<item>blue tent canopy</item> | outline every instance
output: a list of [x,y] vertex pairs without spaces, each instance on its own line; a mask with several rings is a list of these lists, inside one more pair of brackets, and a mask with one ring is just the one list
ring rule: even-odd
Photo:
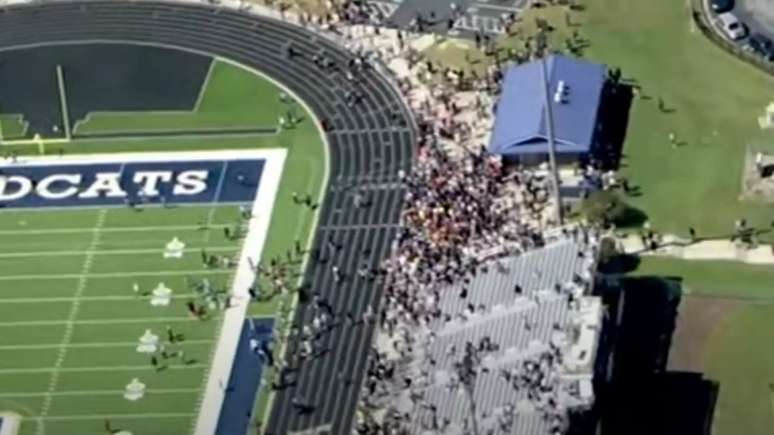
[[[557,154],[581,154],[590,152],[597,126],[597,115],[607,74],[605,66],[559,55],[552,55],[545,60],[549,86],[549,98],[553,114],[554,134]],[[540,60],[512,67],[506,72],[502,93],[497,108],[494,126],[488,150],[493,154],[510,155],[544,154],[548,152],[546,106]]]

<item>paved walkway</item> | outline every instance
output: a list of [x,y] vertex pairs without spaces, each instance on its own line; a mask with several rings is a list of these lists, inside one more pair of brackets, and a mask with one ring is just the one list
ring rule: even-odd
[[774,248],[769,245],[761,245],[755,248],[747,248],[744,244],[727,240],[706,240],[692,243],[688,240],[672,235],[666,235],[662,237],[662,247],[655,250],[649,250],[643,244],[638,234],[617,238],[619,249],[628,254],[655,256],[669,256],[689,260],[716,260],[737,261],[749,264],[774,264]]

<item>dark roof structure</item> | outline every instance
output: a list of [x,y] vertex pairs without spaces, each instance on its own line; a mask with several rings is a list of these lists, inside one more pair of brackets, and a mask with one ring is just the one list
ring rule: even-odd
[[[549,96],[553,117],[553,128],[557,154],[576,154],[589,152],[593,143],[598,111],[607,74],[605,66],[560,55],[553,55],[545,59],[549,88]],[[506,73],[501,96],[498,103],[495,122],[489,145],[490,153],[502,155],[518,155],[543,154],[548,152],[548,132],[541,60],[511,67]]]

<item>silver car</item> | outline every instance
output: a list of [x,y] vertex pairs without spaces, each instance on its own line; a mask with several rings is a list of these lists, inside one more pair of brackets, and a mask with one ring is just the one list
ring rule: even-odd
[[747,28],[745,24],[739,21],[739,19],[731,12],[722,13],[717,15],[723,30],[730,39],[735,40],[741,39],[747,36]]

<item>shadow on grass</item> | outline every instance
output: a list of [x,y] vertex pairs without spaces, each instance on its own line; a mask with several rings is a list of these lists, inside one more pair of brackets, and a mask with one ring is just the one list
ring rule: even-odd
[[[707,435],[711,433],[711,424],[719,389],[719,383],[704,378],[703,373],[671,372],[666,369],[682,295],[681,279],[672,277],[624,277],[612,280],[600,291],[605,303],[609,307],[604,334],[600,341],[600,355],[610,355],[608,367],[597,361],[597,399],[594,409],[586,414],[574,416],[570,434],[633,435]],[[599,421],[599,431],[594,427]]]
[[605,170],[610,169],[615,170],[619,168],[622,155],[623,144],[625,140],[633,98],[633,89],[632,85],[619,81],[610,81],[605,87],[603,94],[603,99],[600,107],[599,118],[601,129],[596,139],[596,148],[594,152],[594,157]]

